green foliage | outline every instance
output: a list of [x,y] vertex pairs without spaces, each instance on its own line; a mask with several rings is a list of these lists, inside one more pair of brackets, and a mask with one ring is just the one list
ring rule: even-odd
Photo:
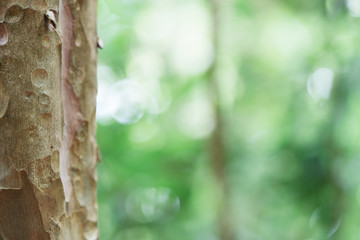
[[[219,41],[218,49],[214,49],[213,24],[210,3],[202,0],[105,0],[99,1],[98,30],[106,48],[99,51],[99,110],[97,138],[103,160],[98,168],[99,182],[98,190],[100,239],[142,240],[219,239],[219,212],[225,204],[230,221],[228,227],[236,239],[339,239],[354,240],[359,238],[360,205],[360,161],[359,116],[360,88],[358,78],[360,71],[359,45],[360,33],[358,29],[360,13],[352,1],[329,0],[325,1],[261,1],[237,0],[219,1],[220,28],[216,37]],[[222,119],[221,140],[224,147],[224,184],[216,177],[211,160],[212,152],[210,141],[218,119]],[[216,73],[219,98],[215,103],[210,80],[213,69]]]

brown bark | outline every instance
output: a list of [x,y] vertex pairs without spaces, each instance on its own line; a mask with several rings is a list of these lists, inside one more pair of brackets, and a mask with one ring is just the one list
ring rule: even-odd
[[[74,23],[68,22],[73,28],[77,38],[64,39],[60,34],[56,18],[59,11],[59,0],[1,0],[0,5],[0,239],[11,240],[42,239],[97,239],[96,218],[95,183],[96,146],[94,138],[95,130],[94,122],[96,87],[96,1],[78,1],[73,16]],[[73,112],[66,111],[74,106],[78,106],[75,117],[79,120],[77,125],[72,125]],[[65,204],[64,188],[66,191],[69,181],[75,190],[67,194],[69,203]],[[64,58],[64,46],[70,46],[68,58]],[[68,72],[62,70],[67,63],[63,60],[67,60]],[[66,98],[69,93],[73,93],[73,98]],[[68,163],[69,168],[64,168],[64,163]],[[69,209],[68,214],[65,213],[66,205]],[[64,178],[68,172],[69,179]],[[84,19],[84,14],[89,17]]]
[[62,70],[61,74],[62,82],[62,95],[64,111],[64,124],[62,146],[60,156],[60,161],[61,177],[64,184],[65,196],[67,203],[67,213],[70,217],[64,223],[64,229],[70,228],[66,234],[70,236],[76,236],[76,239],[97,239],[97,226],[96,183],[97,179],[96,174],[97,147],[95,141],[95,114],[97,85],[96,78],[97,46],[96,23],[96,0],[81,1],[69,0],[62,0],[60,8],[60,30],[63,38],[62,57]]
[[219,83],[218,70],[220,43],[221,13],[224,2],[223,0],[210,0],[210,8],[212,19],[212,26],[213,30],[212,37],[214,49],[214,60],[208,72],[210,97],[215,111],[215,116],[216,124],[210,139],[210,157],[212,169],[218,185],[220,195],[217,219],[217,223],[218,238],[221,240],[230,240],[235,239],[235,234],[232,228],[231,217],[231,213],[228,202],[229,188],[226,176],[226,169],[227,161],[225,145],[223,140],[224,128],[223,116],[220,104]]

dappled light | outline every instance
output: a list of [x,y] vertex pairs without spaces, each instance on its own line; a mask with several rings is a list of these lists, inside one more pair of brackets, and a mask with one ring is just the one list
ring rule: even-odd
[[125,124],[129,124],[134,123],[141,119],[144,114],[145,110],[145,96],[143,89],[138,82],[131,80],[125,79],[119,81],[112,85],[109,92],[108,103],[113,104],[112,116],[117,122]]
[[175,120],[180,131],[187,136],[195,139],[199,138],[203,138],[209,136],[215,125],[214,112],[212,108],[211,104],[207,98],[200,92],[194,92],[189,100],[185,101],[179,108],[175,116]]
[[360,0],[297,1],[203,0],[105,0],[98,3],[98,33],[105,46],[99,53],[97,113],[97,135],[102,161],[98,168],[99,182],[98,194],[100,239],[141,240],[249,240],[256,239],[357,240],[360,235],[358,224],[360,220],[360,137],[359,133],[360,73],[360,30]]
[[125,209],[128,216],[136,221],[141,222],[152,222],[158,220],[162,220],[163,221],[167,218],[178,211],[180,207],[180,203],[179,198],[175,196],[171,196],[171,189],[161,188],[158,189],[154,188],[147,188],[145,189],[139,190],[131,193],[127,198],[125,204]]
[[356,17],[360,17],[360,1],[358,0],[347,0],[347,4],[346,4],[350,12],[350,15]]
[[312,98],[316,101],[320,99],[329,99],[333,81],[334,73],[331,69],[325,68],[319,68],[310,76],[307,82],[307,88],[308,92]]

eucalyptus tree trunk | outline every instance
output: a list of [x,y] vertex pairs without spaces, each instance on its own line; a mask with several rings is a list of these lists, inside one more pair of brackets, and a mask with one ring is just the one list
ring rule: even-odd
[[83,239],[97,239],[96,184],[96,168],[97,150],[94,136],[95,132],[96,64],[96,0],[63,0],[0,0],[0,239],[10,240]]

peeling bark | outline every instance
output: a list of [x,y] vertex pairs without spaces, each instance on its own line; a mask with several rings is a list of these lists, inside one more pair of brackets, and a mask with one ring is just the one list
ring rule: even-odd
[[[1,0],[0,5],[0,239],[10,240],[43,239],[97,239],[96,172],[95,113],[96,85],[96,1],[72,1],[59,3],[59,0]],[[62,28],[61,35],[56,22],[59,5]]]
[[[63,181],[66,199],[70,218],[64,219],[63,226],[72,226],[67,234],[74,235],[78,235],[78,239],[97,239],[97,230],[96,226],[97,218],[96,192],[95,190],[97,178],[96,173],[97,146],[95,140],[95,114],[97,85],[96,80],[97,45],[96,24],[96,0],[84,1],[62,0],[60,6],[60,30],[63,37],[62,60],[62,70],[61,74],[63,91],[62,93],[64,112],[64,124],[62,146],[60,153],[60,167],[61,177]],[[81,222],[81,227],[75,227],[72,222],[74,218]]]

